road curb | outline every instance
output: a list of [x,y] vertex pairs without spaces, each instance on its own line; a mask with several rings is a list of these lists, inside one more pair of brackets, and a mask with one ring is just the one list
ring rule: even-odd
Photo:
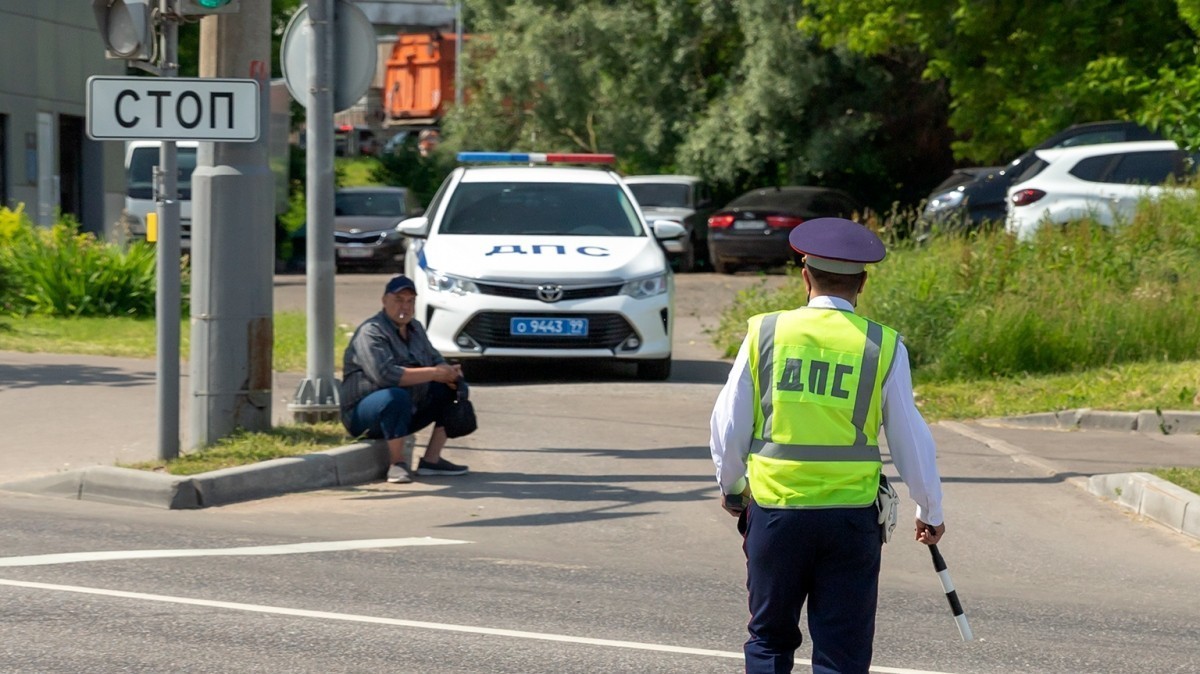
[[2,485],[0,489],[83,500],[171,509],[196,509],[270,497],[300,491],[361,484],[382,479],[387,471],[387,447],[383,441],[368,441],[292,457],[287,457],[188,476],[182,476],[110,466],[95,466]]
[[[1064,476],[1064,481],[1177,532],[1200,540],[1200,495],[1151,474],[1142,472],[1095,475],[1086,477],[1063,469],[1012,444],[976,431],[960,422],[942,421],[938,425],[976,441],[1009,456],[1014,460],[1052,475]],[[1013,425],[1030,425],[1035,422],[1056,418],[1056,414],[1042,414],[991,421],[1013,422],[1024,418],[1030,423],[1016,423]],[[1095,429],[1114,430],[1110,419],[1104,419]]]
[[1136,412],[1116,412],[1081,408],[1048,413],[1041,413],[1001,418],[980,420],[984,423],[1001,423],[1009,425],[1034,428],[1081,429],[1119,431],[1133,431],[1151,434],[1181,434],[1200,433],[1200,412],[1176,410],[1143,410]]
[[1157,522],[1178,532],[1200,539],[1200,496],[1151,474],[1142,472],[1091,476],[1088,481],[1088,492],[1111,500],[1123,508]]

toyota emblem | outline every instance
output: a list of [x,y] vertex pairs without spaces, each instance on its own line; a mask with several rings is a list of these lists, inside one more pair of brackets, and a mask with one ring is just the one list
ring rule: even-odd
[[563,295],[563,289],[561,285],[551,284],[546,284],[538,287],[537,292],[537,297],[541,300],[548,303],[556,302],[562,299]]

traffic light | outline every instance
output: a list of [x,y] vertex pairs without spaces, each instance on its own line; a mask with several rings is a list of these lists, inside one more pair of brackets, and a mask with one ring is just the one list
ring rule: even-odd
[[179,13],[183,15],[200,15],[226,13],[233,13],[238,11],[239,7],[239,0],[179,0]]
[[156,42],[155,28],[152,15],[151,0],[93,0],[92,4],[98,27],[106,48],[106,57],[110,59],[124,59],[138,61],[153,61]]

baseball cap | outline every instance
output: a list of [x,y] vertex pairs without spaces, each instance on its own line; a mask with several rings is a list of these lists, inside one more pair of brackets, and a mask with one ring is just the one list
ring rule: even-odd
[[857,274],[862,272],[867,264],[881,261],[886,255],[885,247],[877,235],[865,226],[847,219],[830,217],[808,220],[795,227],[789,235],[789,244],[796,251],[803,254],[805,265],[827,272],[841,274]]
[[417,292],[416,285],[410,278],[404,275],[396,275],[389,280],[385,287],[385,294],[392,294],[406,289],[411,290],[415,295]]

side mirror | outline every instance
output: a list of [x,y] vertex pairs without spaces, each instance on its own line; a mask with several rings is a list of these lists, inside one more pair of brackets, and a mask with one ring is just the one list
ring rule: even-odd
[[666,220],[657,220],[652,223],[652,227],[655,238],[661,241],[673,240],[686,237],[687,231],[684,226],[677,222]]
[[423,216],[406,218],[396,225],[396,230],[403,235],[413,238],[426,238],[428,234],[428,229],[429,223],[427,218]]

